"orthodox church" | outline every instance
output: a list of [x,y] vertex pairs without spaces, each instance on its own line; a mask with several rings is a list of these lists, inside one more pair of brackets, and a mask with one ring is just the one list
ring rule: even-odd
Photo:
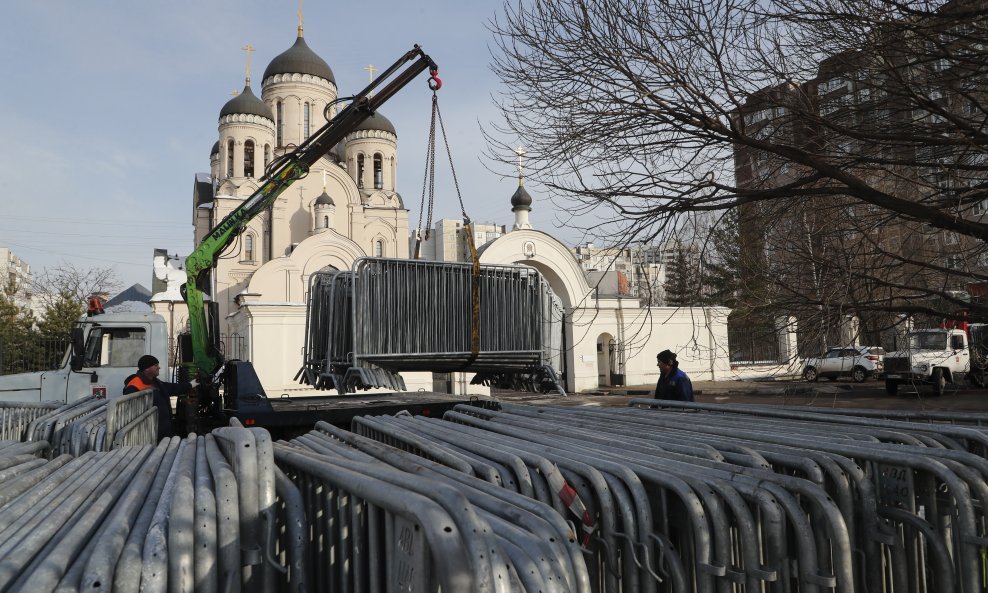
[[[344,138],[339,145],[310,168],[309,175],[284,191],[268,211],[250,221],[237,242],[221,255],[212,275],[211,299],[218,304],[218,326],[226,357],[251,360],[270,397],[307,390],[292,379],[302,364],[308,283],[313,273],[325,269],[349,270],[358,258],[368,256],[407,258],[410,250],[408,212],[396,190],[397,134],[394,126],[379,112]],[[569,391],[579,391],[617,382],[636,384],[655,381],[654,353],[667,348],[679,351],[684,368],[696,378],[719,378],[729,371],[726,353],[726,308],[689,309],[640,308],[635,300],[600,297],[587,281],[568,247],[547,233],[533,229],[529,219],[533,199],[524,188],[519,159],[519,186],[509,202],[515,219],[511,231],[477,240],[482,264],[525,265],[539,270],[559,297],[564,308],[563,361],[559,370]],[[258,189],[267,166],[306,140],[336,113],[337,86],[331,67],[306,44],[301,23],[294,44],[266,65],[257,97],[251,85],[249,57],[245,89],[219,109],[217,140],[209,155],[209,173],[196,174],[192,201],[195,244],[199,244],[212,228]],[[162,287],[151,299],[152,308],[167,320],[171,337],[187,326],[187,308],[178,290],[185,274],[170,263],[168,255],[155,254],[154,281]],[[422,377],[403,376],[411,389],[433,389],[432,374],[414,373]],[[473,392],[463,376],[448,386],[456,393]],[[462,239],[451,224],[451,246]],[[433,248],[432,258],[450,259]]]
[[[324,268],[349,269],[356,258],[364,256],[408,257],[408,212],[396,190],[397,138],[394,126],[378,112],[353,131],[331,152],[310,168],[309,175],[286,190],[268,211],[251,221],[237,243],[221,256],[213,274],[212,298],[219,306],[220,334],[235,334],[233,318],[243,303],[302,303],[310,274]],[[195,244],[199,244],[207,232],[257,190],[267,167],[275,160],[297,147],[336,114],[337,85],[331,67],[306,44],[300,23],[295,44],[269,62],[260,80],[260,98],[253,92],[249,71],[244,89],[219,110],[217,137],[209,156],[210,174],[196,174],[193,196]]]

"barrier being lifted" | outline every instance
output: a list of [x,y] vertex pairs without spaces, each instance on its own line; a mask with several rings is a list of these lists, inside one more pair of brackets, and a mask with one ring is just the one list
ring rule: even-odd
[[544,278],[535,270],[527,267],[484,265],[477,272],[469,263],[375,258],[360,258],[352,271],[334,271],[314,273],[310,282],[304,365],[295,379],[321,389],[335,389],[341,393],[374,386],[402,390],[406,387],[398,372],[475,372],[474,383],[524,390],[563,393],[555,369],[560,367],[562,348],[562,306]]

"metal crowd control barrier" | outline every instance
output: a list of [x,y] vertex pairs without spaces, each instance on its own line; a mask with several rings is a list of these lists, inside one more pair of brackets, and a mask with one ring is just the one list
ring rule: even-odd
[[62,404],[49,402],[41,403],[13,402],[0,402],[0,440],[22,440],[29,424],[36,419],[59,407]]
[[310,591],[304,575],[305,540],[300,533],[306,524],[298,490],[274,468],[271,439],[265,430],[229,426],[209,435],[166,439],[156,446],[124,447],[107,453],[87,452],[76,458],[64,454],[51,461],[38,458],[46,444],[0,442],[0,592],[25,591],[195,591],[199,592],[288,591],[295,593]]
[[[722,406],[653,400],[632,400],[629,405],[655,409],[651,411],[627,410],[647,426],[675,438],[686,434],[715,446],[722,441],[741,443],[759,452],[790,448],[808,457],[850,461],[851,491],[829,485],[827,489],[842,508],[846,523],[863,554],[855,573],[869,590],[950,591],[983,591],[986,574],[984,559],[987,548],[985,507],[988,497],[988,463],[983,442],[988,432],[978,427],[898,421],[839,414],[825,414],[743,406]],[[869,491],[867,509],[857,512],[858,500]]]
[[[304,364],[297,377],[303,383],[344,392],[370,387],[404,388],[401,371],[476,372],[475,382],[534,390],[562,392],[556,373],[562,354],[562,306],[542,276],[535,269],[513,266],[482,266],[477,277],[468,263],[373,258],[361,258],[356,261],[352,272],[318,272],[311,277]],[[478,290],[480,309],[474,316],[472,296]]]
[[49,408],[44,415],[38,416],[23,430],[22,439],[34,441],[48,441],[51,445],[51,455],[66,453],[77,456],[87,451],[104,451],[123,446],[134,446],[157,443],[157,414],[151,389],[109,399],[86,398],[53,409]]
[[[964,427],[870,420],[859,417],[804,420],[776,417],[778,410],[758,416],[721,411],[720,406],[636,400],[635,404],[663,410],[506,406],[499,411],[461,405],[442,420],[414,417],[358,418],[353,425],[359,434],[422,457],[416,462],[545,503],[579,524],[578,517],[557,497],[550,477],[555,467],[571,488],[593,521],[581,527],[592,534],[586,546],[592,590],[597,591],[974,591],[983,591],[988,461],[979,453],[982,431]],[[325,428],[338,439],[365,449],[337,429]]]
[[289,478],[299,486],[309,522],[311,586],[319,591],[409,591],[518,592],[527,591],[591,593],[590,579],[574,533],[552,507],[459,470],[320,422],[314,432],[275,446],[275,457]]

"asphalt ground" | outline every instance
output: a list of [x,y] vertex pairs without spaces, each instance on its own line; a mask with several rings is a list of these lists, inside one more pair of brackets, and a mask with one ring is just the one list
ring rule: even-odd
[[[813,383],[799,380],[753,381],[697,381],[693,383],[696,401],[706,403],[757,404],[812,408],[826,407],[913,410],[962,410],[988,412],[988,389],[975,387],[968,384],[948,385],[945,395],[936,398],[930,385],[900,385],[898,396],[892,397],[887,395],[883,381],[871,379],[859,384],[846,380],[827,381],[822,379]],[[509,402],[537,405],[588,406],[614,407],[626,405],[632,398],[651,398],[654,385],[610,387],[591,392],[570,394],[565,397],[516,392],[496,391],[491,397]]]

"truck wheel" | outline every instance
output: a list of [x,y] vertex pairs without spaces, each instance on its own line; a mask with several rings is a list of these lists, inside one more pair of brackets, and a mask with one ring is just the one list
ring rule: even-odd
[[814,367],[807,367],[803,374],[803,378],[809,382],[813,382],[817,381],[819,377],[817,371]]
[[852,370],[851,376],[854,382],[860,383],[865,381],[867,377],[867,374],[864,368],[859,366],[855,366]]
[[933,370],[931,378],[933,385],[933,390],[934,396],[939,397],[943,395],[946,387],[946,377],[942,368],[937,368]]
[[892,397],[895,397],[897,394],[899,384],[897,381],[887,380],[885,382],[885,386],[887,394]]

